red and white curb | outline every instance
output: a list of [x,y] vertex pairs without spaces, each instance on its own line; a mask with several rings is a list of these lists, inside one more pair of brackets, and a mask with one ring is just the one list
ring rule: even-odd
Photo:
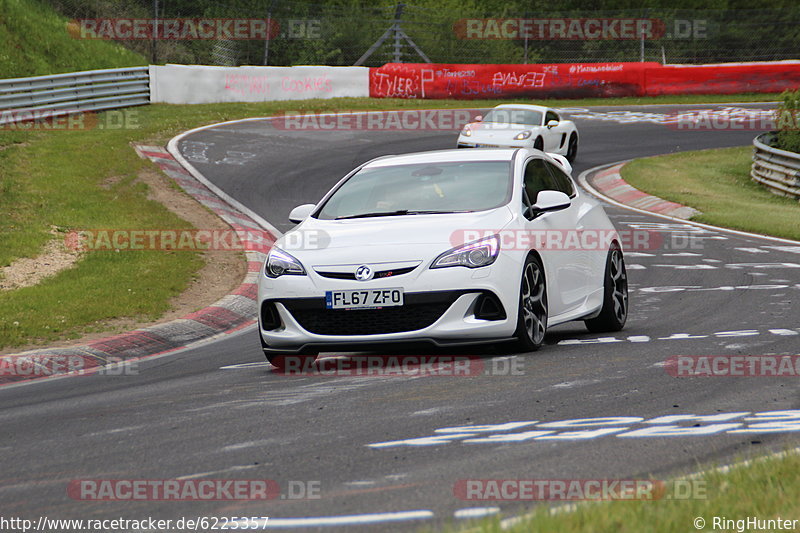
[[647,211],[682,219],[689,219],[700,212],[694,208],[673,202],[667,201],[639,190],[630,185],[621,177],[620,172],[625,163],[621,163],[596,173],[590,179],[592,186],[598,191],[604,195],[611,198],[619,203]]
[[[246,251],[247,273],[239,288],[207,307],[172,321],[108,337],[82,345],[31,350],[15,354],[0,356],[0,386],[34,380],[49,379],[98,371],[102,367],[166,354],[235,332],[256,323],[257,311],[257,279],[265,257],[261,252]],[[185,191],[224,220],[235,230],[269,231],[273,241],[279,236],[271,225],[268,229],[259,221],[226,202],[191,174],[163,147],[135,145],[133,147],[141,157],[152,161]]]
[[[590,194],[611,205],[635,212],[677,222],[696,227],[739,236],[795,246],[800,245],[800,241],[776,237],[711,225],[685,219],[666,213],[661,213],[646,209],[639,208],[627,203],[616,200],[611,196],[602,192],[594,185],[594,176],[604,171],[615,167],[618,175],[619,169],[629,161],[623,161],[615,163],[600,165],[583,171],[577,178],[579,185]],[[681,204],[673,204],[679,206]]]

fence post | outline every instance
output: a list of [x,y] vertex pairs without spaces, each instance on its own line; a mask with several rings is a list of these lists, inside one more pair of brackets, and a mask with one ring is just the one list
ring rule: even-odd
[[153,65],[158,63],[157,57],[158,57],[157,51],[158,31],[158,0],[153,0],[153,35],[152,42],[151,59]]
[[267,30],[267,37],[265,43],[265,48],[263,61],[263,65],[268,66],[269,48],[270,43],[272,36],[271,32],[272,26],[272,13],[276,4],[276,0],[272,0],[269,7],[267,17],[267,21],[268,25]]

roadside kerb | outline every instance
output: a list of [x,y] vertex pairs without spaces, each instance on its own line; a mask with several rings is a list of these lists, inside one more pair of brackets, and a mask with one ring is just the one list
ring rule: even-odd
[[673,202],[667,201],[639,190],[630,185],[621,177],[620,172],[625,163],[620,163],[598,172],[590,178],[593,186],[596,190],[620,203],[643,210],[683,219],[688,219],[701,212],[693,208]]

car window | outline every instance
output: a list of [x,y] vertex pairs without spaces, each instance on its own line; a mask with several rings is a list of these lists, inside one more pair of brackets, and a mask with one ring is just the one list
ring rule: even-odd
[[560,118],[559,117],[556,113],[552,111],[548,111],[546,114],[545,123],[545,125],[551,121],[552,120],[554,120],[560,122]]
[[510,202],[512,188],[511,166],[508,161],[460,161],[384,166],[360,169],[334,191],[315,216],[321,219],[333,219],[370,214],[374,216],[400,211],[412,213],[416,211],[454,212],[489,210]]
[[520,124],[541,126],[543,114],[541,112],[532,110],[515,108],[495,108],[487,113],[483,120],[485,122],[507,124]]
[[574,196],[576,193],[572,179],[560,168],[556,165],[548,161],[544,161],[545,166],[549,169],[554,181],[555,189],[556,190],[566,193],[570,197]]
[[530,202],[535,203],[539,192],[543,190],[557,190],[555,181],[552,175],[546,168],[542,159],[535,158],[528,161],[526,165],[524,177],[524,187]]

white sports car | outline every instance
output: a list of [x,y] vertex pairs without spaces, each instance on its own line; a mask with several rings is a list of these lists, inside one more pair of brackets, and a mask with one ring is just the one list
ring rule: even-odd
[[547,328],[567,321],[583,320],[591,331],[618,331],[624,326],[628,311],[627,280],[620,239],[600,204],[577,188],[566,171],[564,158],[526,149],[448,150],[382,157],[363,164],[347,175],[318,203],[297,206],[288,217],[299,224],[280,238],[269,253],[259,279],[259,334],[267,359],[280,367],[288,354],[311,359],[323,350],[372,350],[383,344],[423,341],[439,346],[512,341],[520,351],[534,351],[542,345]]
[[496,147],[523,148],[532,148],[565,156],[572,163],[577,156],[579,137],[575,124],[571,121],[562,119],[556,111],[550,108],[534,105],[512,104],[503,104],[497,106],[488,112],[485,117],[477,116],[474,122],[466,124],[458,136],[457,148]]

